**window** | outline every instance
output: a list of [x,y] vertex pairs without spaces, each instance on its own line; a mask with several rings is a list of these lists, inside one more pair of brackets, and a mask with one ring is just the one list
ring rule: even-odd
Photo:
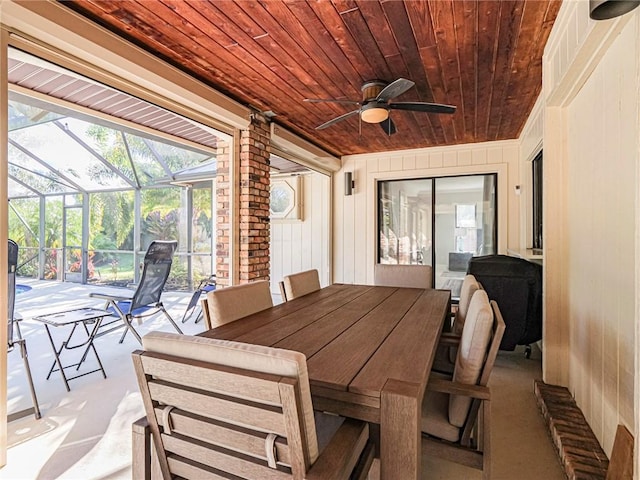
[[543,231],[543,156],[542,151],[532,160],[532,203],[533,207],[532,212],[532,218],[533,222],[532,229],[532,248],[537,249],[543,249],[543,241],[542,237]]

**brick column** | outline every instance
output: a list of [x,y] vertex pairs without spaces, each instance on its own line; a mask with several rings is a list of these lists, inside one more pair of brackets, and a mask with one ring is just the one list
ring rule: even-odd
[[241,132],[240,147],[239,190],[239,282],[244,283],[261,279],[269,279],[270,267],[270,214],[269,209],[270,193],[269,189],[270,181],[270,132],[269,125],[263,117],[256,115],[248,129]]
[[[270,181],[269,161],[270,151],[270,133],[269,124],[261,116],[255,116],[249,128],[240,132],[239,139],[239,168],[236,169],[237,174],[235,193],[231,191],[230,184],[232,176],[232,151],[229,144],[221,142],[218,147],[217,158],[217,174],[216,205],[217,209],[216,254],[216,265],[217,285],[228,286],[234,282],[230,277],[230,267],[234,257],[231,245],[231,239],[236,237],[238,244],[238,264],[236,270],[239,284],[261,279],[269,279],[270,267],[270,257],[269,253],[270,235],[269,189]],[[237,231],[234,231],[231,212],[234,206],[233,197],[235,201],[237,216]]]

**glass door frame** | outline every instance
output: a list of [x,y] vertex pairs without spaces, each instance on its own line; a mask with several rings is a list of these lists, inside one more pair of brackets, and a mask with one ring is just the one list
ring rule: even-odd
[[431,218],[431,253],[430,264],[432,267],[432,284],[435,285],[436,267],[436,247],[435,243],[436,231],[436,199],[437,195],[436,188],[436,183],[438,179],[462,177],[469,177],[480,176],[484,177],[491,176],[494,178],[494,200],[493,209],[494,209],[492,234],[492,242],[495,254],[499,254],[500,234],[499,226],[500,214],[501,193],[500,184],[506,172],[497,171],[463,173],[448,175],[439,175],[420,177],[412,176],[396,178],[375,178],[376,206],[376,211],[375,234],[376,241],[375,252],[375,263],[380,263],[381,255],[381,217],[383,213],[381,206],[382,198],[382,189],[381,185],[385,182],[421,180],[422,181],[430,181],[431,185],[431,209],[432,213]]

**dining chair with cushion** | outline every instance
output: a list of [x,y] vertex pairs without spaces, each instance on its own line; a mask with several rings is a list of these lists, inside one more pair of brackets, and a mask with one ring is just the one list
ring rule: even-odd
[[[183,333],[165,308],[161,300],[161,296],[170,273],[174,253],[177,247],[177,241],[161,241],[157,240],[151,242],[143,260],[143,268],[139,284],[134,292],[130,294],[117,294],[98,292],[91,292],[88,296],[105,300],[105,308],[112,312],[112,316],[118,319],[101,324],[107,329],[101,330],[98,335],[103,335],[124,325],[126,327],[119,341],[121,344],[129,330],[140,343],[142,339],[132,323],[135,318],[139,323],[143,318],[162,313],[178,333]],[[110,326],[116,322],[117,326]]]
[[378,286],[402,287],[417,288],[432,288],[432,267],[428,265],[403,265],[381,264],[374,265],[374,284]]
[[[20,353],[23,360],[26,377],[29,385],[33,406],[33,412],[36,419],[42,418],[34,386],[34,384],[28,359],[28,355],[26,341],[22,336],[19,324],[22,318],[15,310],[16,270],[17,270],[19,247],[15,241],[8,239],[8,293],[7,297],[8,311],[7,319],[8,323],[7,352],[12,351],[16,346],[19,347]],[[18,412],[17,417],[22,416],[22,412]],[[9,422],[14,418],[9,415]]]
[[463,278],[458,304],[452,307],[452,318],[453,316],[452,332],[456,335],[461,335],[471,299],[474,293],[482,287],[473,275],[468,274]]
[[281,293],[284,301],[289,301],[301,296],[320,290],[320,283],[318,269],[313,269],[285,276],[280,284]]
[[202,301],[202,308],[204,315],[205,325],[206,329],[214,328],[266,309],[272,307],[273,303],[270,291],[269,282],[265,280],[255,282],[227,287],[210,291]]
[[368,423],[314,412],[311,398],[306,359],[303,353],[257,345],[162,332],[153,332],[143,337],[143,350],[134,352],[132,356],[145,410],[147,416],[133,424],[133,478],[172,478],[201,479],[206,478],[271,479],[365,479],[373,459],[373,446],[369,441]]
[[459,301],[455,306],[452,305],[451,317],[453,322],[448,329],[446,327],[441,336],[434,360],[433,366],[433,370],[446,373],[452,374],[457,354],[457,348],[467,314],[470,302],[473,295],[481,286],[477,281],[473,275],[466,275],[463,280],[461,290]]
[[482,471],[483,480],[491,478],[490,439],[490,391],[488,384],[505,328],[505,324],[496,301],[490,301],[485,291],[479,289],[472,297],[457,351],[457,355],[453,375],[449,376],[433,373],[429,380],[422,407],[422,448],[424,454],[447,459]]

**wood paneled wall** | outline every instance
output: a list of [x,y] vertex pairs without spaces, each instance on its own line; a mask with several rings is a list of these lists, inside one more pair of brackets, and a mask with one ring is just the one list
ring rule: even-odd
[[[502,141],[456,146],[348,156],[343,157],[343,168],[334,177],[334,229],[333,233],[334,259],[334,282],[373,284],[373,267],[376,262],[377,210],[377,180],[403,179],[486,173],[498,173],[498,248],[501,253],[505,253],[507,248],[517,248],[519,244],[519,202],[514,189],[519,180],[519,149],[517,141]],[[355,188],[352,196],[344,196],[344,172],[353,172]]]

